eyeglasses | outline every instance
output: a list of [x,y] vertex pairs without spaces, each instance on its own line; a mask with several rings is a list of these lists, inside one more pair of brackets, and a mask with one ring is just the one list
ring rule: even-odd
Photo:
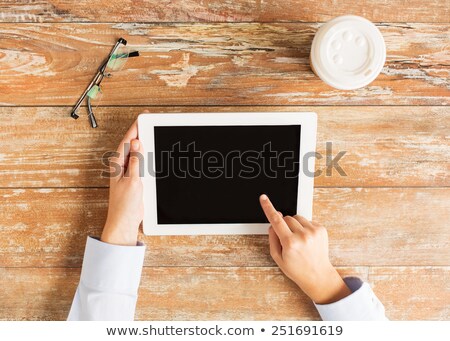
[[124,38],[119,38],[107,58],[99,68],[95,76],[73,108],[70,114],[72,118],[76,119],[80,116],[76,113],[83,101],[87,96],[88,117],[92,128],[96,128],[98,125],[93,112],[93,107],[97,107],[100,102],[103,93],[101,83],[104,77],[108,78],[112,76],[112,72],[121,70],[129,57],[136,57],[140,55],[138,51],[129,52],[126,46],[127,42]]

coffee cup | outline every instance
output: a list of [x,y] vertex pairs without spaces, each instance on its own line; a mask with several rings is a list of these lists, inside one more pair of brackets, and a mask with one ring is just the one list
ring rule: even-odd
[[313,71],[319,78],[327,84],[335,88],[343,90],[351,90],[363,87],[369,84],[379,75],[385,62],[386,56],[386,49],[383,37],[377,27],[372,23],[366,19],[358,16],[347,15],[335,18],[321,26],[314,37],[311,48],[310,60],[310,64]]

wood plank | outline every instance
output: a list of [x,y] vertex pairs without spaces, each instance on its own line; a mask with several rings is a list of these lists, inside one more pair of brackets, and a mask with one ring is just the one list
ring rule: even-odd
[[0,55],[2,75],[0,79],[0,105],[22,105],[33,106],[74,105],[119,35],[128,39],[130,47],[141,51],[141,57],[131,59],[124,69],[104,82],[102,105],[321,105],[448,105],[450,96],[449,67],[450,51],[448,44],[450,24],[383,24],[379,26],[385,39],[388,53],[386,65],[377,80],[365,88],[352,91],[340,91],[327,86],[313,74],[309,66],[309,54],[311,42],[319,24],[293,23],[265,24],[184,24],[158,26],[147,24],[124,23],[114,24],[1,24],[0,36],[2,44]]
[[[450,119],[450,109],[446,107],[263,107],[150,107],[151,112],[272,111],[314,111],[319,114],[317,150],[324,157],[316,162],[316,169],[322,174],[314,179],[317,186],[447,186],[450,181],[450,140],[448,136],[448,123]],[[105,152],[115,150],[124,133],[143,108],[138,107],[100,108],[96,112],[99,128],[91,129],[82,108],[83,116],[76,122],[66,115],[69,108],[40,107],[36,108],[18,108],[6,107],[1,109],[1,120],[0,144],[2,148],[0,152],[0,187],[90,187],[108,186],[108,179],[101,177],[101,172],[108,169],[102,162],[102,156]],[[326,172],[326,142],[332,142],[332,155],[346,151],[339,163],[347,176],[342,176],[334,169],[330,177]]]
[[80,269],[62,269],[54,268],[44,269],[34,268],[16,269],[0,268],[0,283],[1,291],[0,320],[66,320],[79,279]]
[[449,7],[447,1],[433,0],[426,1],[412,0],[406,2],[402,0],[362,0],[357,2],[350,0],[329,0],[323,1],[305,0],[301,1],[291,0],[280,1],[274,0],[250,0],[226,1],[214,0],[204,1],[186,0],[142,1],[137,5],[133,0],[122,0],[96,1],[80,0],[76,2],[68,0],[47,0],[31,3],[27,0],[15,0],[13,1],[0,1],[0,7],[2,11],[1,22],[70,22],[74,21],[93,22],[242,22],[303,21],[310,22],[330,20],[336,16],[349,14],[360,15],[377,22],[447,22],[450,15]]
[[[235,269],[225,268],[185,268],[156,268],[149,275],[145,274],[141,287],[137,310],[137,318],[141,320],[155,320],[162,316],[168,320],[206,320],[210,319],[227,320],[301,320],[320,319],[310,300],[289,280],[277,268],[241,268]],[[386,313],[389,318],[397,320],[449,320],[450,310],[448,303],[450,298],[450,267],[442,267],[425,268],[417,267],[407,268],[399,267],[391,268],[371,268],[369,282],[375,281],[374,291],[386,305]],[[339,271],[344,276],[357,276],[367,281],[364,268],[347,268]]]
[[[389,267],[385,268],[373,268],[369,270],[369,281],[380,300],[382,301],[390,318],[394,320],[438,320],[445,321],[450,319],[450,267],[441,268],[429,267],[422,268],[414,267]],[[447,264],[449,260],[447,253]]]
[[[164,267],[160,268],[144,268],[139,293],[136,315],[137,320],[312,320],[320,318],[312,304],[304,294],[276,268],[253,268],[205,267],[199,268]],[[64,320],[67,316],[79,277],[79,269],[43,268],[28,269],[0,268],[0,287],[4,288],[0,308],[0,320]],[[369,283],[373,284],[375,292],[385,305],[388,317],[397,320],[409,319],[448,320],[450,316],[448,305],[450,272],[449,267],[435,267],[431,268],[411,267],[370,268]],[[343,276],[356,275],[366,281],[368,269],[362,268],[342,268],[338,270]]]
[[[330,254],[333,264],[341,266],[448,265],[450,258],[450,230],[447,225],[450,218],[450,188],[321,188],[315,190],[314,217],[328,228],[330,243]],[[76,267],[81,265],[84,247],[87,235],[99,236],[106,217],[108,189],[1,189],[0,194],[0,267]],[[147,246],[145,265],[150,266],[273,266],[269,251],[267,236],[170,236],[162,237],[140,236]]]
[[[311,301],[289,280],[276,268],[271,267],[267,268],[229,268],[225,267],[207,268],[160,267],[143,269],[136,315],[136,320],[177,320],[272,319],[276,320],[287,319],[319,319],[318,315]],[[5,288],[4,295],[0,309],[0,319],[11,320],[62,320],[66,319],[79,278],[79,269],[70,268],[10,269],[0,268],[0,287]],[[345,268],[338,270],[344,275],[356,275],[367,279],[367,268]],[[58,300],[50,299],[58,293]]]
[[[168,320],[265,320],[320,319],[311,301],[298,288],[294,283],[289,280],[276,268],[221,268],[160,268],[146,269],[140,292],[140,300],[138,301],[136,318],[140,320],[152,320],[157,319],[161,316]],[[363,276],[367,274],[367,269],[345,269],[346,273],[359,273]]]

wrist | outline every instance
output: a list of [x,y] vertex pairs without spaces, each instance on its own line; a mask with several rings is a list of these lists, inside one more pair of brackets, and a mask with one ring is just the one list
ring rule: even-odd
[[311,289],[304,292],[317,304],[328,304],[336,302],[346,297],[351,294],[350,290],[347,286],[342,278],[334,267],[330,264],[321,271],[312,283]]
[[138,228],[134,229],[128,226],[121,226],[116,224],[112,224],[106,221],[100,240],[103,242],[111,244],[127,246],[137,246],[137,232]]

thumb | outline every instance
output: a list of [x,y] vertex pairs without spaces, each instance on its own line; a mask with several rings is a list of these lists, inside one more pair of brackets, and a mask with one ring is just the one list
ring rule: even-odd
[[144,167],[143,150],[142,145],[138,139],[133,139],[130,144],[130,153],[128,165],[127,170],[125,176],[133,178],[140,178],[141,174],[143,176]]

